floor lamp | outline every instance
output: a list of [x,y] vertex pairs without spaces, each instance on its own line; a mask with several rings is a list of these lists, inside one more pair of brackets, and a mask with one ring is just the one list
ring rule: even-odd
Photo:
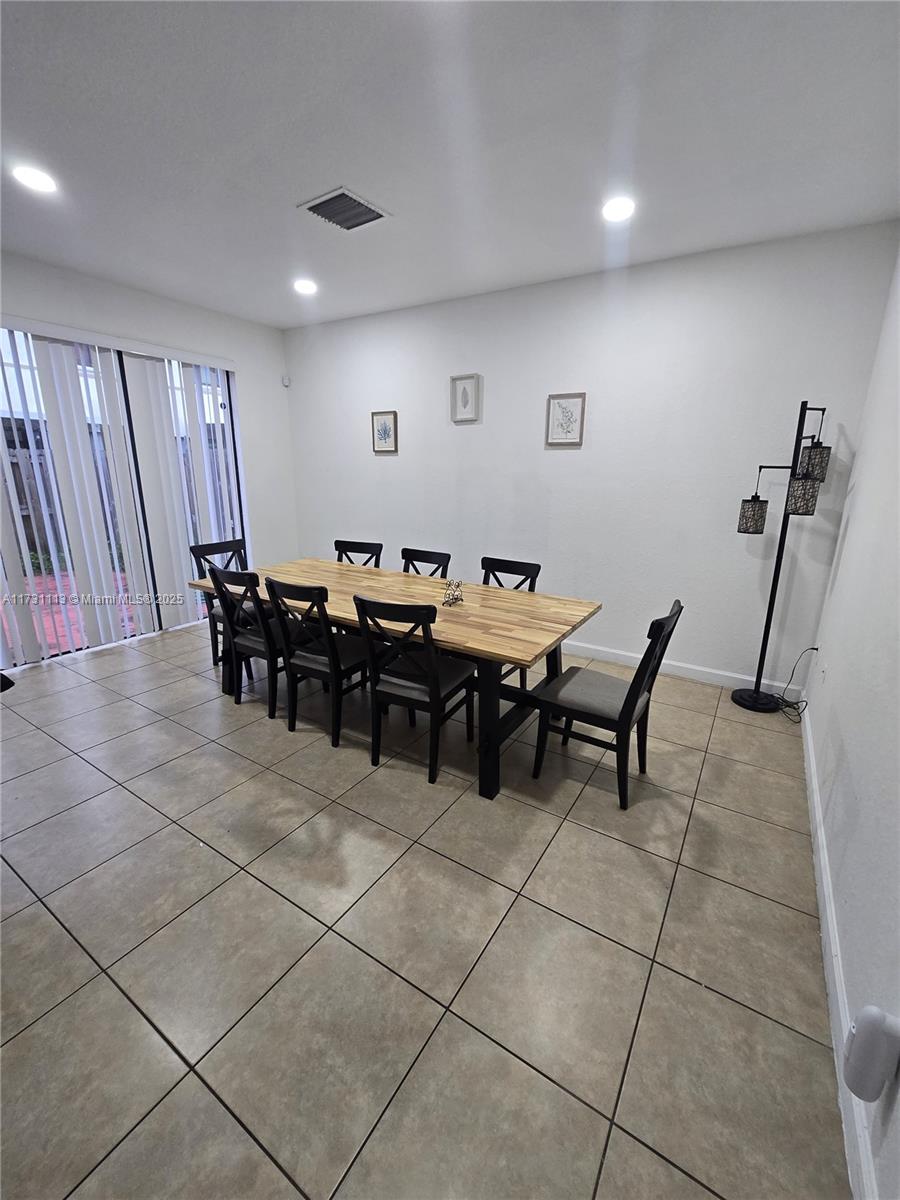
[[[790,465],[763,464],[759,465],[756,489],[750,498],[742,500],[737,531],[746,534],[762,534],[764,530],[768,501],[760,498],[758,490],[762,470],[782,470],[790,472],[776,556],[754,687],[733,690],[730,697],[734,703],[744,708],[760,712],[774,712],[782,707],[781,697],[771,692],[763,691],[761,687],[789,523],[792,516],[812,516],[815,512],[820,484],[825,480],[832,447],[821,444],[821,433],[826,409],[811,407],[803,400],[800,409]],[[805,430],[808,413],[820,413],[818,434],[807,434]]]

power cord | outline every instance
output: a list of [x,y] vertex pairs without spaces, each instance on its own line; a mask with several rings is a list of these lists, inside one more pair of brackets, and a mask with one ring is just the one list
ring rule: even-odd
[[812,651],[818,651],[818,646],[811,646],[803,650],[795,662],[787,682],[782,692],[776,696],[780,710],[787,719],[796,724],[800,723],[802,714],[805,710],[808,703],[805,699],[796,701],[786,699],[786,693],[790,686],[797,668],[804,655]]

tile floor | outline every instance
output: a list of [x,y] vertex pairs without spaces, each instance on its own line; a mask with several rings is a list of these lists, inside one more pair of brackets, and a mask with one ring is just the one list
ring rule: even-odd
[[503,754],[503,793],[490,803],[477,796],[474,755],[457,720],[445,726],[443,769],[435,786],[426,784],[424,730],[392,716],[381,767],[369,765],[365,701],[349,700],[342,748],[331,748],[323,696],[310,687],[294,734],[266,716],[259,680],[240,708],[221,696],[203,625],[24,669],[2,699],[3,1189],[5,1200],[307,1197],[311,1200],[557,1199],[562,1200],[830,1200],[848,1195],[824,991],[800,734],[783,716],[759,717],[736,708],[717,687],[660,676],[650,717],[649,775],[635,780],[630,810],[618,810],[611,756],[577,744],[549,753],[541,781],[531,780],[534,725],[522,726]]

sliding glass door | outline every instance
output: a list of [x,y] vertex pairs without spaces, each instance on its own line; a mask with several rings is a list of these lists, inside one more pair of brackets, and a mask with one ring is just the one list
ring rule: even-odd
[[3,387],[0,408],[3,430],[0,464],[2,480],[2,661],[8,667],[194,620],[199,612],[198,600],[185,586],[194,573],[188,549],[193,542],[244,536],[232,406],[232,377],[222,369],[5,330],[0,333]]

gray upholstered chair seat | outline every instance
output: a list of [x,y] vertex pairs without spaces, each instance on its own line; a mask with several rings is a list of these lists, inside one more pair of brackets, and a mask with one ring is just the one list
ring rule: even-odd
[[[631,682],[590,669],[572,666],[554,680],[547,683],[540,693],[541,699],[558,701],[561,709],[586,713],[598,720],[614,723],[618,720]],[[645,693],[638,702],[635,716],[639,717],[650,699]]]

